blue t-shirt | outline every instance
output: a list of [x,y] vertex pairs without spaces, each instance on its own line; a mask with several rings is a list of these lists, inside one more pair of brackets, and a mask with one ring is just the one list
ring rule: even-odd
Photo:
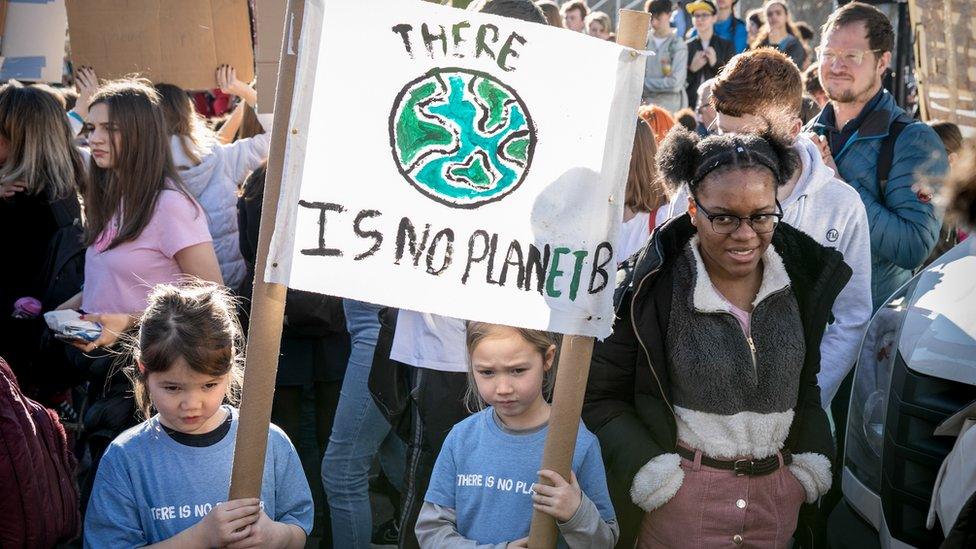
[[[222,440],[208,447],[192,447],[178,443],[165,433],[156,416],[122,433],[109,446],[100,462],[85,519],[85,547],[137,547],[166,540],[199,522],[216,504],[227,500],[238,421],[237,409],[224,406],[233,415],[230,431]],[[296,450],[282,430],[271,424],[263,477],[261,499],[264,511],[274,521],[301,526],[307,534],[311,531],[313,516],[312,496]]]
[[[455,425],[447,437],[435,464],[425,501],[456,510],[457,531],[465,538],[484,544],[512,541],[528,535],[532,512],[531,487],[537,480],[537,472],[541,467],[543,448],[549,426],[528,434],[513,434],[503,431],[497,424],[490,407]],[[598,440],[580,423],[572,467],[583,492],[596,506],[603,521],[615,520],[615,515],[610,500]]]

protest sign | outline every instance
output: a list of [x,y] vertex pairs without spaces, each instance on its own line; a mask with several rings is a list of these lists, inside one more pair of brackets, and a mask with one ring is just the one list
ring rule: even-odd
[[45,2],[22,1],[5,2],[6,12],[3,23],[3,32],[0,50],[3,60],[0,66],[0,80],[16,79],[23,81],[53,83],[61,83],[64,69],[65,46],[67,22],[64,0],[53,0]]
[[71,47],[71,58],[75,67],[91,65],[102,79],[116,78],[132,73],[139,73],[153,81],[170,83],[191,90],[216,88],[215,71],[220,64],[229,64],[236,69],[238,78],[248,83],[254,76],[252,44],[247,0],[148,0],[137,2],[121,0],[67,0],[67,13]]
[[283,33],[286,6],[287,2],[283,0],[267,0],[255,5],[256,17],[255,65],[257,76],[256,88],[258,100],[257,113],[269,113],[273,110],[280,51]]
[[419,2],[374,0],[368,19],[361,18],[362,4],[351,0],[325,0],[318,33],[304,29],[280,202],[266,278],[289,287],[442,315],[603,338],[611,332],[611,301],[615,280],[614,239],[622,217],[623,194],[643,77],[644,58],[628,48],[551,27]]
[[[256,276],[253,285],[246,353],[245,371],[237,436],[228,499],[260,497],[278,359],[280,348],[287,288],[283,285],[265,282],[262,276]],[[285,11],[288,28],[285,40],[279,43],[280,70],[276,71],[276,88],[282,92],[274,95],[274,128],[288,128],[296,73],[299,32],[302,28],[305,0],[288,0]],[[255,267],[257,273],[264,272],[277,209],[277,197],[279,193],[287,132],[279,130],[272,132],[266,172]]]

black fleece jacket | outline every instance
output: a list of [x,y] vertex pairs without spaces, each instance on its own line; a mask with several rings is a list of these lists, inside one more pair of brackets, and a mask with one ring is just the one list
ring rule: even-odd
[[[647,245],[621,267],[624,272],[614,296],[616,318],[613,334],[594,348],[582,416],[586,426],[599,438],[607,474],[608,486],[621,528],[619,547],[632,547],[643,512],[631,501],[630,488],[638,470],[657,455],[676,452],[677,426],[671,402],[665,345],[674,279],[673,264],[696,230],[686,214],[670,221],[655,231]],[[795,454],[809,452],[820,453],[833,461],[834,449],[827,416],[821,405],[817,377],[820,367],[820,344],[834,300],[851,276],[851,269],[845,264],[841,253],[822,246],[802,232],[786,224],[779,224],[772,238],[773,247],[782,258],[798,303],[804,334],[806,351],[793,423],[785,447]]]

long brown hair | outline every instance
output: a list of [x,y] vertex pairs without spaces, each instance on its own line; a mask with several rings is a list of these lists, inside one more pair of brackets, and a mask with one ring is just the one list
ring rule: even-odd
[[243,108],[243,114],[240,126],[235,136],[235,140],[251,138],[266,132],[260,122],[254,109],[244,101]]
[[201,161],[201,156],[197,153],[202,149],[206,149],[216,143],[216,139],[202,118],[194,109],[188,94],[181,88],[173,84],[161,83],[155,86],[160,96],[160,101],[166,126],[166,130],[169,135],[175,135],[180,137],[180,145],[185,155],[197,166]]
[[132,381],[137,408],[146,418],[150,417],[152,406],[146,382],[148,374],[166,372],[181,358],[193,372],[215,377],[231,374],[228,386],[227,401],[234,405],[239,401],[242,378],[244,341],[242,331],[235,315],[235,302],[226,289],[216,284],[195,280],[176,284],[158,284],[149,295],[147,308],[141,318],[139,332],[133,350],[133,358],[142,364],[142,368],[135,367],[125,370]]
[[121,150],[117,150],[114,138],[109,140],[114,164],[110,169],[99,168],[93,158],[89,166],[90,180],[83,190],[87,221],[83,242],[87,246],[93,245],[114,217],[118,216],[119,228],[108,248],[136,239],[151,220],[160,194],[164,189],[173,188],[193,200],[192,196],[185,188],[172,162],[159,96],[147,80],[127,79],[105,83],[94,95],[90,107],[104,103],[108,108],[108,118],[120,136]]
[[[787,33],[793,36],[798,40],[805,50],[809,50],[807,43],[803,38],[799,30],[793,22],[790,10],[785,0],[767,0],[762,9],[764,14],[771,5],[778,4],[783,8],[786,16],[786,21],[785,25]],[[767,46],[775,46],[775,44],[767,44],[768,39],[770,32],[768,17],[766,17],[764,22],[757,34],[755,39],[750,45],[750,49],[756,49]]]
[[44,89],[33,87],[25,87],[15,81],[0,87],[0,136],[8,142],[8,158],[0,168],[0,182],[20,181],[26,184],[25,193],[33,195],[46,191],[50,200],[63,198],[77,192],[85,174],[82,157],[74,145],[72,132],[65,113],[63,100]]
[[547,21],[548,25],[560,28],[564,28],[562,17],[559,6],[552,0],[539,0],[534,3],[542,12]]
[[665,188],[659,179],[656,161],[657,146],[655,137],[650,126],[645,117],[639,115],[637,119],[635,135],[625,193],[625,205],[635,212],[650,212],[664,204],[668,199]]

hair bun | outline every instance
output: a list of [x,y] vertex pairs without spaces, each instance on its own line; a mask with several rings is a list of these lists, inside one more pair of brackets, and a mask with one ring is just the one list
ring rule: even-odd
[[665,138],[661,143],[657,156],[658,167],[662,180],[671,192],[675,192],[684,184],[688,183],[693,177],[699,163],[700,156],[697,146],[700,140],[699,136],[681,127],[676,126],[670,130]]

